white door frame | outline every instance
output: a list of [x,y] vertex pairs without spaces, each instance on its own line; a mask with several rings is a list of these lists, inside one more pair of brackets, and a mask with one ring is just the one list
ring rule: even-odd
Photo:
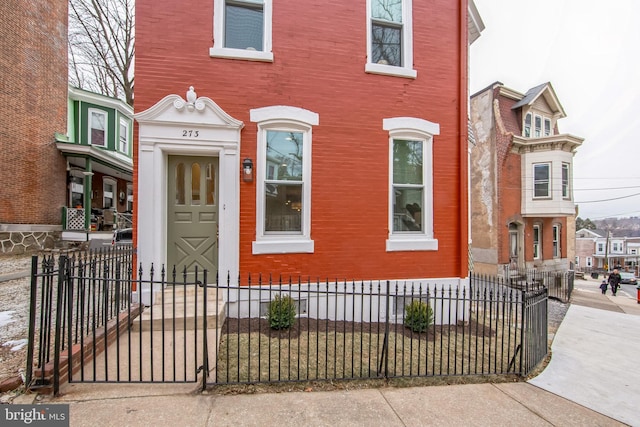
[[[238,277],[239,263],[239,228],[240,132],[244,123],[231,117],[209,98],[197,98],[192,86],[187,93],[186,101],[178,95],[168,95],[150,108],[133,116],[139,124],[137,170],[134,177],[137,183],[137,259],[146,274],[152,263],[157,275],[167,259],[167,227],[168,155],[187,155],[219,157],[219,213],[218,266],[221,278],[229,274],[232,279]],[[215,281],[215,272],[209,272],[209,282]]]

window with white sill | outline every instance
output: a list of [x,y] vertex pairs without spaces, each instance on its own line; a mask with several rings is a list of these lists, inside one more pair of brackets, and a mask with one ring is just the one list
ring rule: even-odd
[[551,196],[550,191],[550,177],[551,179],[550,172],[551,168],[549,163],[537,163],[533,165],[533,178],[534,194],[534,198],[547,198]]
[[210,56],[215,57],[273,62],[272,41],[272,0],[214,0],[214,45],[210,50]]
[[563,199],[570,199],[570,164],[568,163],[562,163],[562,195]]
[[253,254],[284,253],[314,253],[314,243],[311,239],[311,170],[312,126],[319,124],[319,117],[316,113],[296,107],[282,106],[273,106],[250,110],[251,121],[258,123],[256,175],[256,239],[253,243]]
[[553,225],[552,235],[553,243],[553,258],[557,258],[561,256],[561,249],[560,245],[561,239],[561,229],[560,225]]
[[123,118],[120,118],[119,133],[119,145],[118,150],[125,155],[129,155],[129,121]]
[[532,136],[531,135],[532,118],[532,114],[531,113],[527,113],[525,117],[525,121],[523,129],[523,136],[528,137]]
[[411,78],[415,78],[418,74],[413,68],[412,7],[412,0],[367,0],[367,63],[364,70],[369,73],[382,74]]
[[114,199],[117,187],[116,181],[110,178],[105,177],[103,180],[103,209],[110,209],[115,207]]
[[106,147],[107,135],[107,114],[105,111],[93,109],[88,109],[89,119],[89,144],[97,146]]
[[539,225],[534,225],[533,228],[533,258],[536,259],[540,259],[541,255],[541,240],[542,242],[541,235],[542,237],[541,230],[541,226]]
[[434,238],[433,218],[433,136],[439,134],[439,125],[419,118],[399,117],[383,119],[383,129],[389,131],[389,234],[386,244],[387,251],[432,250],[438,250],[438,241]]

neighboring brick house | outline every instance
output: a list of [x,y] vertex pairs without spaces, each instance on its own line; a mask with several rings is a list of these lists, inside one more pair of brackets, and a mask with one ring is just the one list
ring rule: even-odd
[[559,133],[557,121],[566,115],[550,83],[541,84],[522,94],[506,87],[499,81],[471,96],[471,118],[476,144],[471,151],[471,216],[472,253],[475,271],[482,273],[503,274],[510,270],[537,269],[559,271],[571,268],[575,258],[575,222],[576,208],[573,199],[572,173],[574,154],[584,139],[572,135]]
[[87,240],[87,231],[109,230],[119,227],[131,227],[131,213],[133,209],[133,143],[133,109],[123,101],[69,86],[68,97],[68,128],[65,135],[56,135],[57,147],[67,160],[67,191],[66,204],[62,211],[64,240]]
[[55,147],[55,133],[66,130],[67,70],[67,1],[36,0],[27,2],[5,1],[0,2],[0,88],[0,179],[2,183],[0,211],[0,253],[18,253],[53,246],[61,231],[61,207],[65,205],[66,181],[66,163]]
[[576,241],[575,264],[576,271],[582,271],[589,272],[593,269],[598,269],[598,262],[595,257],[596,249],[596,242],[600,239],[607,235],[599,230],[580,229],[576,231]]
[[357,279],[416,279],[428,283],[466,283],[468,272],[468,95],[467,91],[468,45],[483,29],[475,7],[465,1],[384,0],[316,2],[308,0],[262,1],[189,0],[183,1],[136,0],[136,128],[134,174],[136,201],[135,239],[141,264],[196,265],[236,277],[259,273],[299,277]]

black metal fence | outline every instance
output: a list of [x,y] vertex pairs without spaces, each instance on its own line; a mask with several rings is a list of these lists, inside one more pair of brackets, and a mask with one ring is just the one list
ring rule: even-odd
[[[230,384],[411,377],[456,376],[504,374],[526,375],[547,355],[547,290],[543,287],[533,290],[518,290],[505,286],[444,286],[402,282],[294,282],[290,280],[247,285],[217,287],[217,291],[225,293],[226,319],[223,325],[216,326],[220,331],[214,375],[209,384]],[[270,301],[287,294],[293,301],[298,316],[292,327],[280,330],[271,329],[267,314]],[[425,331],[411,329],[407,323],[409,305],[415,301],[424,303],[433,318]]]
[[559,300],[563,302],[569,302],[574,286],[574,281],[575,275],[573,270],[557,271],[547,271],[535,269],[520,269],[518,270],[505,270],[501,276],[494,276],[471,273],[471,282],[480,284],[487,283],[519,289],[527,291],[545,288],[548,290],[548,296]]
[[[542,285],[518,287],[501,279],[472,276],[468,283],[449,285],[421,282],[379,281],[339,281],[265,280],[248,277],[220,281],[207,276],[207,271],[198,271],[132,268],[132,249],[114,250],[33,258],[28,356],[26,377],[28,386],[52,387],[57,394],[61,382],[201,382],[204,389],[207,385],[379,378],[487,375],[527,375],[547,354],[547,287]],[[276,296],[290,296],[296,317],[291,327],[276,330],[271,327],[269,309]]]

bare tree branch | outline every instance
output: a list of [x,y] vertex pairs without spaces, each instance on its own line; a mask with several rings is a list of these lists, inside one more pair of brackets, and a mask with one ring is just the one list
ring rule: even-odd
[[135,51],[134,40],[134,0],[69,0],[69,56],[70,60],[69,75],[71,83],[81,88],[124,100],[132,106],[134,97],[133,91],[134,83],[133,68]]

